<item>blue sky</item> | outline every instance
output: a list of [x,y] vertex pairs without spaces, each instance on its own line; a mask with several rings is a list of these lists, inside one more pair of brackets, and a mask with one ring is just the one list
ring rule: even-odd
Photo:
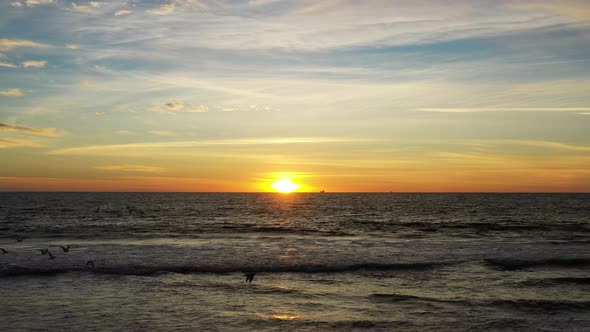
[[292,176],[309,190],[361,191],[590,191],[590,4],[586,1],[349,1],[255,0],[247,1],[199,0],[131,1],[20,0],[0,2],[0,190],[115,190],[252,191],[268,189],[267,181]]

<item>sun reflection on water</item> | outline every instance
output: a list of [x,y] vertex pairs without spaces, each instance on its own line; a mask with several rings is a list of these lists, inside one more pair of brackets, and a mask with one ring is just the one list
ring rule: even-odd
[[273,319],[285,321],[290,321],[303,318],[300,316],[291,314],[283,312],[273,312],[272,314],[260,313],[255,314],[260,318],[265,319]]

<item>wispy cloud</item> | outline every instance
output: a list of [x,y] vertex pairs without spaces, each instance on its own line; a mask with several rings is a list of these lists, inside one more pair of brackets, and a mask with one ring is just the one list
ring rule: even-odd
[[146,11],[146,12],[150,14],[159,15],[167,15],[171,14],[175,11],[175,7],[177,7],[173,4],[166,4],[159,7],[160,8],[150,9]]
[[194,106],[192,105],[188,107],[186,111],[190,113],[204,113],[209,111],[209,109],[207,106],[199,105]]
[[502,145],[518,145],[531,147],[535,147],[545,149],[558,150],[573,151],[586,152],[590,151],[590,146],[586,145],[580,145],[549,141],[531,140],[515,140],[500,139],[496,140],[482,140],[478,142],[483,143]]
[[121,9],[123,10],[119,10],[114,13],[114,16],[122,16],[127,15],[132,13],[132,11],[128,10],[127,10]]
[[10,131],[23,133],[44,136],[54,137],[59,136],[63,136],[64,133],[60,131],[55,128],[34,128],[14,125],[8,125],[0,122],[0,131]]
[[56,3],[56,0],[26,0],[25,3],[27,6],[31,7],[39,5],[47,5]]
[[248,5],[253,6],[263,6],[275,3],[282,1],[283,0],[250,0],[249,2],[248,0]]
[[18,97],[23,95],[22,91],[19,89],[17,88],[9,90],[1,91],[0,90],[0,95],[8,96],[13,97]]
[[179,111],[185,108],[185,103],[180,101],[172,101],[167,103],[166,102],[165,106],[168,110],[173,111]]
[[42,68],[46,66],[48,62],[46,61],[42,61],[28,60],[30,61],[25,61],[21,63],[24,68]]
[[484,112],[575,112],[590,111],[590,107],[565,107],[525,108],[513,108],[508,107],[504,108],[422,108],[416,109],[417,111],[430,112],[455,113],[461,113]]
[[26,1],[17,2],[19,1],[13,2],[12,1],[11,6],[16,7],[22,7],[26,5],[28,7],[34,7],[40,5],[45,5],[52,4],[56,3],[56,0],[24,0]]
[[173,100],[164,104],[162,107],[154,105],[148,107],[146,110],[150,112],[163,113],[188,112],[189,113],[200,113],[209,112],[209,107],[202,105],[194,105],[186,101],[177,100]]
[[235,106],[223,107],[220,111],[227,112],[231,112],[250,111],[274,111],[276,110],[270,107],[271,106],[259,105],[251,105],[247,106]]
[[91,1],[86,5],[79,5],[75,3],[72,3],[72,5],[68,10],[75,12],[92,14],[97,13],[97,8],[98,10],[101,6],[102,8],[102,3],[95,1]]
[[155,135],[162,136],[169,136],[167,137],[177,136],[177,134],[176,133],[172,131],[154,130],[149,132]]
[[562,14],[581,20],[586,20],[590,19],[590,6],[586,0],[562,0],[558,2],[554,1],[540,0],[529,0],[527,1],[521,1],[510,3],[510,7],[522,10],[539,10]]
[[[348,0],[324,1],[284,1],[278,6],[281,10],[274,11],[264,7],[276,1],[256,0],[248,2],[198,1],[176,0],[158,7],[147,9],[146,13],[154,15],[170,15],[170,21],[175,23],[167,26],[170,35],[160,40],[150,40],[150,44],[157,44],[192,49],[208,48],[225,50],[232,49],[290,49],[305,50],[359,47],[371,45],[375,47],[426,44],[472,38],[489,38],[543,28],[549,28],[568,23],[567,18],[535,12],[534,10],[518,11],[503,5],[504,1],[487,5],[482,1],[454,1],[452,6],[437,2],[422,1],[410,3],[401,1],[375,0],[369,5],[358,1]],[[147,36],[161,34],[161,26],[145,20],[144,22],[134,21],[133,26],[137,29],[142,28]],[[182,28],[185,24],[199,31],[199,38],[194,38]],[[189,6],[201,9],[200,11],[184,10]],[[214,15],[209,9],[213,3]],[[177,10],[180,15],[171,15]]]
[[153,173],[166,171],[166,169],[161,167],[141,165],[126,164],[124,165],[120,165],[98,166],[94,168],[101,170],[107,171],[130,172],[138,172]]
[[19,68],[21,67],[26,68],[42,68],[46,66],[48,62],[46,61],[40,61],[31,60],[27,61],[21,62],[21,65],[17,65],[9,63],[1,62],[0,63],[0,67]]
[[27,141],[25,140],[5,139],[0,138],[0,148],[6,148],[27,147],[38,147],[42,146],[42,145],[36,142]]
[[44,48],[48,47],[48,45],[31,41],[30,40],[14,39],[0,39],[0,51],[9,51],[15,48]]
[[64,155],[116,155],[140,149],[153,149],[188,148],[218,146],[243,146],[266,145],[301,144],[337,143],[354,142],[369,142],[374,140],[366,139],[342,138],[262,138],[258,139],[213,140],[193,141],[163,142],[132,143],[128,144],[100,145],[96,145],[50,150],[47,154]]
[[185,7],[192,7],[197,8],[203,10],[207,10],[211,9],[211,4],[213,4],[218,7],[223,7],[224,3],[218,0],[207,1],[201,0],[175,0],[175,3]]
[[0,62],[0,67],[16,68],[20,68],[18,67],[20,66],[16,65],[10,63]]

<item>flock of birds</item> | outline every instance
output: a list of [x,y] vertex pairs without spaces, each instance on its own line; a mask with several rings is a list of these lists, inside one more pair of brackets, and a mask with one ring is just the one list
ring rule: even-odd
[[[36,249],[36,251],[39,251],[41,255],[47,255],[49,256],[48,260],[53,260],[57,258],[49,249]],[[61,246],[62,245],[57,245],[53,247],[57,247],[61,248],[64,253],[68,252],[72,249],[71,245]],[[91,260],[87,261],[85,266],[92,268],[96,267],[95,266],[95,261],[94,260]],[[26,236],[17,236],[13,238],[18,242],[23,242],[23,240],[27,238]],[[3,248],[0,248],[0,254],[7,254],[10,252]]]
[[[127,205],[126,204],[126,208],[130,216],[135,213],[144,216],[145,212],[133,206]],[[36,249],[42,255],[48,255],[50,260],[53,260],[57,258],[54,254],[47,249]],[[72,249],[70,245],[64,246],[58,245],[54,247],[58,247],[62,249],[64,253],[68,252]],[[88,260],[85,265],[86,267],[95,268],[95,260]],[[26,236],[15,236],[14,239],[18,242],[23,242],[23,240],[27,238]],[[0,247],[0,254],[6,254],[10,252],[5,249]],[[100,205],[93,211],[96,213],[100,212],[101,207]]]
[[[126,205],[126,208],[130,216],[135,213],[144,216],[145,212],[137,208],[132,206]],[[53,260],[57,258],[54,254],[47,249],[36,249],[42,255],[49,255],[49,260]],[[252,283],[253,280],[256,274],[255,272],[249,272],[244,274],[246,284],[247,283]],[[68,252],[72,249],[71,245],[64,246],[58,245],[54,247],[58,247],[62,249],[64,254]],[[85,266],[91,268],[95,268],[95,260],[90,260],[86,262]],[[21,242],[28,237],[24,236],[15,236],[14,238],[17,242]],[[0,254],[6,254],[10,252],[4,249],[5,248],[0,248]],[[98,206],[94,212],[96,213],[100,212],[102,206]]]
[[[57,258],[54,254],[47,249],[36,249],[36,251],[39,251],[41,255],[49,255],[49,260],[53,260]],[[243,274],[246,283],[252,283],[253,280],[256,274],[255,272],[251,272]],[[67,253],[72,249],[71,245],[63,246],[59,245],[54,246],[62,249],[63,253]],[[86,262],[85,266],[91,268],[95,268],[95,260],[90,260]],[[13,238],[18,242],[24,242],[22,241],[28,237],[22,236],[17,236]],[[5,249],[0,247],[0,254],[6,254],[10,252]]]

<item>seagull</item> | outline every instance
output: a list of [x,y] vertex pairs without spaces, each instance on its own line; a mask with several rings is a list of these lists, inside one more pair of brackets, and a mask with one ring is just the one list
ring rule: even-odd
[[6,249],[0,248],[0,252],[3,254],[5,254],[9,252],[5,250]]
[[245,282],[250,283],[252,282],[254,277],[257,274],[253,272],[249,273],[244,274],[245,278],[246,276]]
[[42,255],[46,255],[48,251],[48,249],[35,249],[39,251],[40,251]]
[[102,206],[98,206],[94,212],[97,213],[100,211],[101,207]]
[[63,251],[64,252],[69,252],[70,248],[70,245],[65,246],[67,247],[61,246],[57,246],[60,247]]
[[46,250],[46,253],[50,256],[49,259],[52,260],[56,258],[56,256],[55,256],[48,250]]
[[17,242],[21,242],[28,237],[24,236],[16,236],[15,238]]
[[91,266],[89,267],[93,268],[95,267],[94,263],[95,262],[91,260],[87,262],[86,265],[87,266]]

